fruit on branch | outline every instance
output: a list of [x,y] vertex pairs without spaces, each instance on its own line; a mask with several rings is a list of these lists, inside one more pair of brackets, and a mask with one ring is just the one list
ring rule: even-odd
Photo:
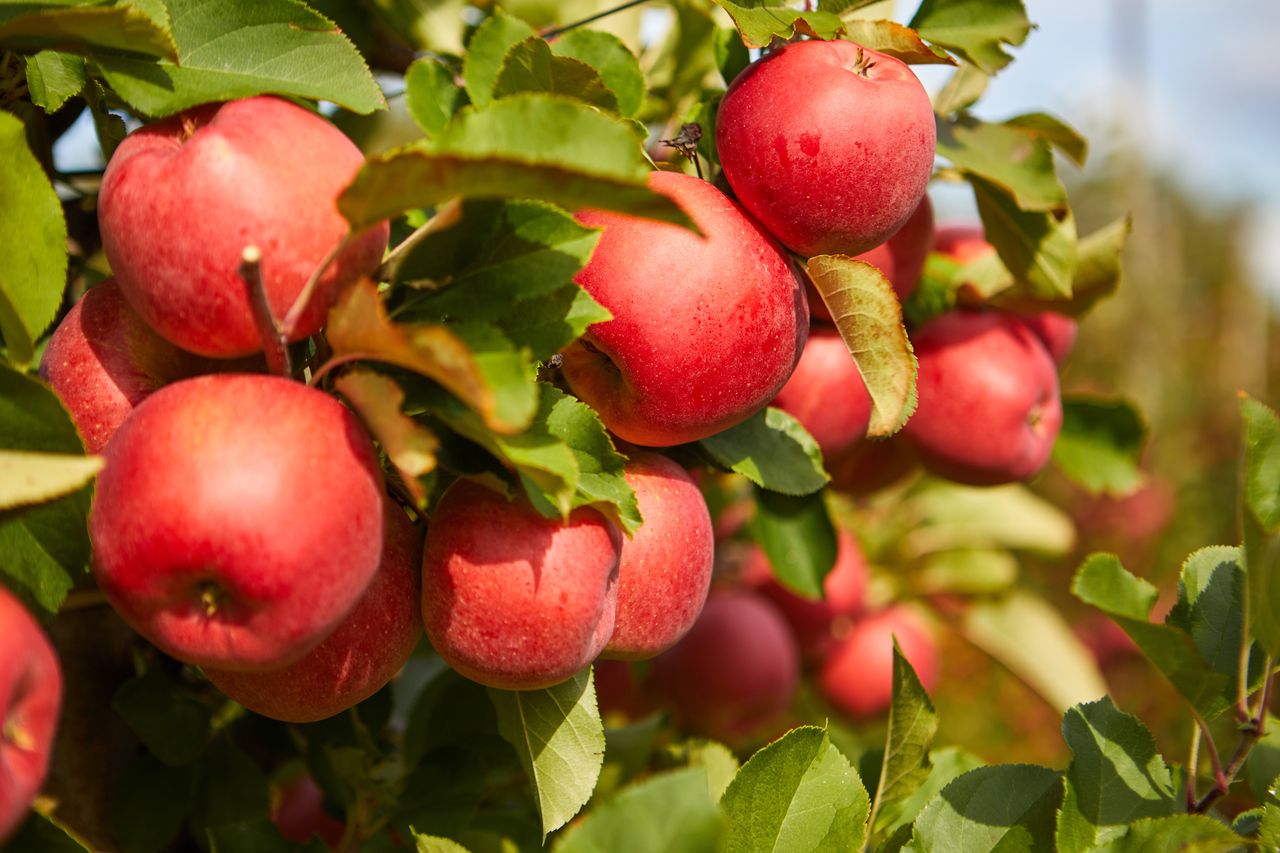
[[44,783],[57,726],[62,696],[62,676],[57,657],[49,641],[33,617],[11,592],[0,585],[0,843],[10,836],[26,816],[30,804]]
[[383,537],[382,477],[371,441],[353,414],[329,396],[286,379],[262,375],[221,374],[188,379],[161,389],[139,405],[108,445],[89,520],[95,574],[102,591],[128,624],[172,657],[201,666],[238,671],[262,671],[290,665],[320,643],[352,609],[370,583],[381,561]]
[[614,315],[612,320],[594,325],[563,353],[563,372],[574,393],[598,411],[605,426],[625,440],[643,446],[668,446],[698,440],[740,423],[765,406],[787,380],[800,356],[808,330],[808,310],[803,288],[782,248],[721,192],[700,179],[674,172],[653,172],[648,183],[653,190],[675,200],[688,213],[705,236],[673,225],[602,211],[581,211],[577,217],[586,224],[605,228],[591,260],[575,279]]
[[932,691],[936,685],[939,666],[936,646],[927,628],[919,617],[909,609],[899,605],[857,621],[824,660],[818,678],[819,689],[833,705],[854,719],[862,719],[882,713],[888,709],[892,700],[893,640],[895,636],[902,653],[915,671],[926,691]]
[[523,496],[513,501],[472,481],[458,480],[444,492],[431,518],[423,561],[422,615],[428,636],[439,655],[462,675],[485,685],[505,689],[537,689],[553,685],[573,676],[598,656],[614,630],[621,535],[617,528],[592,508],[579,508],[571,513],[567,523],[542,517]]
[[631,539],[622,540],[618,577],[616,621],[614,631],[603,653],[607,657],[635,660],[648,659],[668,649],[687,633],[701,612],[709,590],[714,560],[714,536],[709,510],[698,486],[682,467],[665,456],[651,452],[633,451],[625,468],[625,479],[635,492],[644,523]]
[[283,785],[272,790],[270,817],[284,839],[303,845],[317,836],[329,850],[337,850],[345,833],[346,825],[327,813],[324,808],[324,793],[311,775],[304,770],[288,778]]
[[917,385],[920,405],[902,432],[926,468],[946,478],[973,485],[991,485],[1029,479],[1046,464],[1062,423],[1062,412],[1056,364],[1037,337],[1013,315],[996,311],[957,310],[938,316],[911,336],[919,364]]
[[792,701],[798,682],[799,654],[787,623],[766,598],[748,590],[713,590],[698,621],[686,636],[670,650],[652,661],[651,686],[672,708],[677,723],[689,731],[734,742],[748,737],[779,719]]
[[724,173],[740,203],[786,246],[804,257],[822,254],[858,255],[886,241],[905,224],[923,198],[934,161],[936,135],[933,111],[928,94],[910,69],[899,60],[847,41],[809,40],[789,43],[743,70],[731,84],[720,105],[716,121],[716,142]]
[[298,723],[311,722],[333,716],[373,695],[394,677],[408,659],[422,634],[421,599],[422,535],[399,507],[387,500],[382,561],[377,573],[353,610],[325,640],[298,661],[286,667],[265,672],[230,672],[205,667],[205,674],[214,685],[251,711],[279,720]]
[[[263,252],[262,275],[268,301],[277,319],[283,319],[317,267],[349,232],[334,202],[365,162],[362,153],[347,137],[321,116],[278,97],[260,96],[232,102],[197,107],[134,132],[121,143],[105,170],[98,205],[103,247],[123,293],[145,321],[169,341],[192,352],[218,357],[242,356],[262,349],[245,286],[238,273],[242,252],[250,244]],[[360,276],[375,273],[387,244],[390,227],[384,222],[357,235],[328,267],[290,339],[298,340],[318,331],[340,289]]]
[[832,327],[816,326],[812,329],[796,369],[771,404],[793,415],[816,440],[825,457],[837,454],[864,438],[870,421],[872,402],[856,362],[837,330]]

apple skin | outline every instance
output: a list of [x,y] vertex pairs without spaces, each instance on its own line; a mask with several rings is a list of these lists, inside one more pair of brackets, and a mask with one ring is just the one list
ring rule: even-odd
[[907,608],[895,606],[855,622],[852,628],[829,653],[822,665],[817,682],[822,694],[836,707],[853,719],[865,719],[882,713],[890,707],[892,696],[892,640],[895,636],[904,655],[915,671],[926,691],[932,691],[936,685],[939,667],[936,645],[920,618]]
[[786,621],[766,598],[748,590],[716,590],[710,594],[702,614],[688,634],[670,650],[652,661],[649,686],[672,708],[677,723],[690,732],[737,743],[775,722],[791,704],[799,678],[799,653]]
[[702,439],[744,421],[767,404],[787,380],[798,361],[808,333],[808,309],[803,287],[782,247],[712,184],[674,172],[653,172],[648,179],[650,188],[678,202],[706,236],[672,225],[602,211],[580,211],[577,216],[584,224],[605,228],[591,260],[575,280],[612,313],[614,319],[591,326],[581,340],[563,350],[562,373],[576,395],[596,409],[607,429],[630,443],[645,446],[670,446]]
[[127,623],[168,655],[199,666],[240,671],[277,669],[295,662],[331,634],[364,593],[380,564],[383,540],[382,477],[372,443],[355,416],[333,398],[296,382],[273,376],[221,374],[180,381],[158,391],[137,407],[107,446],[89,521],[95,572],[101,590]]
[[300,844],[308,843],[313,836],[319,838],[328,849],[337,850],[345,834],[346,825],[328,814],[324,809],[324,793],[311,775],[304,771],[298,773],[273,792],[270,817],[284,839]]
[[1047,462],[1063,420],[1056,364],[1032,331],[1012,315],[994,311],[958,310],[936,317],[911,336],[919,366],[917,385],[920,404],[902,432],[927,470],[952,480],[972,485],[991,485],[1026,480],[1038,472]]
[[407,661],[422,634],[421,595],[422,535],[399,507],[387,501],[383,553],[379,570],[353,610],[318,646],[294,664],[264,673],[230,672],[206,668],[205,674],[220,690],[253,712],[285,722],[306,723],[328,718],[367,699],[391,680]]
[[702,611],[710,586],[714,557],[714,531],[704,497],[691,476],[679,464],[655,452],[632,452],[625,468],[625,479],[635,492],[644,523],[631,539],[622,540],[618,577],[616,625],[603,653],[606,657],[633,660],[649,659],[671,647],[690,629]]
[[[245,286],[238,273],[243,248],[252,244],[261,248],[264,285],[273,314],[281,320],[325,256],[345,237],[349,229],[334,202],[365,162],[357,146],[324,118],[279,97],[260,96],[197,107],[134,132],[121,143],[106,167],[98,202],[99,222],[106,256],[125,296],[145,321],[167,340],[187,350],[213,357],[238,357],[262,350]],[[381,223],[359,234],[328,268],[291,339],[300,340],[317,332],[342,287],[377,270],[388,242],[389,224]]]
[[0,845],[10,836],[27,815],[29,806],[44,783],[58,721],[63,689],[61,669],[51,644],[32,616],[11,592],[0,585]]
[[905,224],[924,196],[934,163],[936,132],[932,106],[927,92],[909,68],[899,60],[847,41],[809,40],[789,43],[743,70],[728,88],[717,113],[716,140],[723,171],[740,203],[788,248],[803,256],[838,254],[855,256],[885,242]]
[[817,441],[825,457],[837,454],[864,439],[870,422],[872,402],[856,362],[840,335],[833,327],[814,326],[796,368],[771,404],[793,415]]
[[567,523],[542,517],[523,496],[512,501],[474,482],[459,479],[445,491],[432,515],[423,558],[422,614],[427,634],[439,655],[462,675],[487,686],[513,690],[546,688],[571,677],[598,656],[614,629],[621,533],[593,508],[573,510]]

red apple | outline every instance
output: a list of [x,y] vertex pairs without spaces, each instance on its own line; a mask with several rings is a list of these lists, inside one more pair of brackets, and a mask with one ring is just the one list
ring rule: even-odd
[[668,446],[698,440],[740,423],[765,406],[792,373],[809,331],[805,293],[785,253],[762,228],[709,183],[680,173],[653,172],[649,187],[681,204],[705,236],[673,225],[601,211],[583,211],[577,215],[584,224],[605,228],[589,264],[575,280],[612,313],[614,319],[594,325],[563,353],[563,373],[575,393],[599,412],[604,425],[626,441],[645,446]]
[[856,496],[865,496],[901,482],[918,468],[915,456],[903,438],[899,435],[883,440],[860,442],[825,462],[831,478],[830,488],[840,492]]
[[934,237],[933,250],[950,258],[961,265],[966,265],[996,251],[994,246],[987,241],[982,227],[973,225],[949,225],[938,228]]
[[273,376],[227,374],[198,377],[169,385],[149,397],[129,417],[106,448],[89,521],[95,573],[102,591],[128,624],[172,657],[197,665],[239,671],[277,669],[298,660],[332,632],[363,595],[380,563],[383,537],[382,479],[373,445],[354,415],[331,397],[296,382]]
[[636,664],[629,661],[602,658],[593,663],[593,675],[599,709],[602,715],[615,714],[631,720],[640,718],[654,711],[651,699],[645,695]]
[[716,142],[724,173],[740,203],[786,246],[802,256],[833,253],[854,256],[885,242],[907,222],[925,194],[935,158],[935,120],[929,96],[911,70],[899,60],[847,41],[808,40],[789,43],[741,71],[723,98],[716,119]]
[[422,535],[401,509],[387,501],[381,566],[355,608],[321,644],[294,664],[266,672],[234,672],[205,668],[205,674],[220,690],[250,710],[275,719],[301,723],[328,718],[364,700],[387,684],[407,661],[422,634],[421,595]]
[[[179,347],[209,356],[234,357],[261,350],[245,286],[238,274],[243,249],[254,244],[263,252],[262,272],[269,303],[277,318],[283,318],[320,262],[349,232],[334,202],[365,162],[359,148],[324,118],[282,98],[261,96],[227,103],[200,106],[138,130],[119,144],[104,174],[97,206],[104,250],[125,297],[151,327]],[[317,332],[337,295],[345,285],[378,269],[388,239],[389,225],[383,223],[357,236],[328,268],[292,336],[295,341]]]
[[505,689],[536,689],[562,682],[589,664],[600,652],[614,628],[621,533],[594,509],[581,508],[571,513],[567,523],[543,517],[522,497],[512,501],[471,481],[458,480],[445,491],[431,517],[423,561],[422,614],[428,636],[440,656],[463,676],[489,686]]
[[283,786],[273,790],[270,817],[284,839],[300,844],[308,843],[314,837],[318,837],[329,850],[338,849],[345,834],[345,824],[328,814],[324,808],[324,793],[310,774],[302,771],[288,779]]
[[1061,425],[1062,413],[1056,365],[1036,336],[1014,316],[1002,312],[958,310],[936,317],[911,336],[919,364],[918,381],[919,406],[903,431],[926,468],[951,480],[974,485],[990,485],[1029,479],[1046,464]]
[[872,402],[858,367],[842,338],[833,327],[813,327],[796,369],[771,404],[793,415],[817,441],[825,457],[835,455],[864,438],[870,421]]
[[926,690],[931,692],[937,683],[938,663],[936,646],[923,622],[908,608],[897,606],[855,622],[850,631],[831,651],[823,663],[818,679],[818,686],[826,698],[841,711],[858,720],[880,714],[889,708],[892,696],[892,641],[895,636],[900,648]]
[[48,768],[62,698],[62,676],[57,657],[43,631],[21,603],[4,587],[0,585],[0,843],[10,836],[27,815],[29,806],[43,784]]
[[714,554],[714,536],[709,510],[698,486],[681,466],[658,453],[634,451],[625,469],[625,479],[635,492],[644,524],[630,539],[623,539],[619,564],[616,625],[603,653],[607,657],[634,660],[651,658],[669,648],[691,628],[703,608],[710,586]]

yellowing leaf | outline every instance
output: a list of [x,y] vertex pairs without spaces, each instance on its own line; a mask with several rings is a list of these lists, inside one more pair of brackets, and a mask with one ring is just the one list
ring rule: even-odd
[[437,462],[435,454],[440,444],[435,436],[401,411],[405,396],[403,390],[390,378],[368,370],[355,370],[345,374],[334,383],[337,390],[350,402],[401,475],[404,484],[419,507],[425,507],[426,491],[419,478],[434,470]]
[[889,20],[850,20],[845,22],[845,38],[860,45],[889,55],[909,64],[933,64],[956,65],[955,60],[947,53],[926,43],[915,30]]
[[99,456],[80,456],[64,454],[0,450],[0,510],[8,510],[18,506],[40,503],[74,492],[91,480],[103,466],[104,460]]

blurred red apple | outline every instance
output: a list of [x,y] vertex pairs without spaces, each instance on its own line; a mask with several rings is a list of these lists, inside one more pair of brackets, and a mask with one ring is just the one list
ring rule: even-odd
[[872,402],[858,367],[842,338],[835,328],[816,326],[812,329],[797,368],[770,404],[789,413],[799,421],[819,444],[824,457],[837,454],[864,438],[870,421]]
[[831,478],[830,488],[842,493],[858,496],[865,496],[898,483],[918,469],[917,461],[909,446],[900,434],[891,438],[882,440],[860,442],[826,461],[826,466]]
[[845,636],[830,652],[823,663],[818,679],[818,685],[824,696],[836,707],[854,719],[862,719],[880,714],[889,708],[892,696],[893,640],[895,636],[903,654],[914,670],[926,691],[932,691],[937,684],[938,662],[936,645],[920,618],[907,608],[896,606],[857,621]]
[[270,817],[284,839],[300,844],[308,843],[314,837],[318,837],[329,850],[336,850],[341,843],[346,829],[345,824],[328,814],[324,808],[324,794],[310,773],[303,771],[293,776],[282,786],[273,790]]

